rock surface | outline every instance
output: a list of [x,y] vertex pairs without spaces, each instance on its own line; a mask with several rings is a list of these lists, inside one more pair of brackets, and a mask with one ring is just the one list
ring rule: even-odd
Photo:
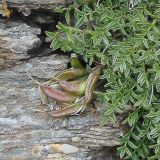
[[40,47],[41,41],[39,37],[36,35],[39,35],[41,33],[41,29],[39,28],[35,28],[31,27],[24,23],[20,22],[11,22],[3,21],[3,23],[0,23],[0,69],[13,66],[13,65],[18,64],[21,62],[19,61],[29,57],[28,52],[29,51],[34,49]]
[[52,9],[56,6],[60,6],[59,5],[63,6],[67,4],[72,2],[72,0],[6,0],[7,3],[9,7],[13,8],[17,8],[21,10],[24,10],[25,8],[32,9]]
[[[38,57],[31,59],[27,62],[0,71],[0,137],[0,160],[27,160],[31,159],[46,160],[94,160],[115,160],[115,157],[109,155],[107,147],[113,146],[117,146],[119,137],[124,132],[119,125],[119,123],[115,124],[109,124],[106,126],[100,126],[100,121],[99,114],[90,113],[92,109],[79,116],[73,116],[61,118],[51,118],[44,112],[50,110],[50,107],[42,105],[36,84],[27,76],[26,72],[28,69],[33,70],[32,74],[38,77],[48,77],[49,75],[53,75],[60,69],[66,68],[68,60],[68,57],[60,55],[53,55],[46,57]],[[104,158],[105,154],[107,158]]]
[[[54,15],[48,16],[47,11],[43,17],[39,10],[35,10],[34,14],[30,12],[32,9],[45,9],[45,11],[52,8],[57,5],[64,5],[70,1],[60,0],[59,1],[53,0],[8,0],[7,2],[8,6],[14,9],[19,9],[28,16],[26,20],[31,19],[31,25],[24,23],[24,17],[20,20],[19,18],[11,16],[11,20],[0,19],[0,160],[64,160],[118,160],[118,159],[113,148],[118,144],[119,137],[123,134],[123,130],[119,123],[113,124],[110,123],[105,126],[100,126],[100,116],[99,112],[93,113],[94,109],[91,107],[81,115],[61,118],[55,118],[49,117],[46,111],[57,109],[57,105],[50,106],[42,105],[36,84],[28,77],[27,70],[34,75],[40,78],[47,78],[55,74],[60,70],[66,68],[69,60],[67,56],[55,54],[49,49],[43,48],[45,38],[45,42],[50,42],[50,40],[44,37],[42,37],[44,31],[51,26],[56,25],[57,17],[54,20]],[[97,110],[101,110],[102,104],[96,103]],[[36,26],[35,22],[43,27],[40,29],[39,27],[33,28],[32,26]],[[29,56],[28,52],[32,52],[33,55]],[[34,49],[38,49],[36,55]]]

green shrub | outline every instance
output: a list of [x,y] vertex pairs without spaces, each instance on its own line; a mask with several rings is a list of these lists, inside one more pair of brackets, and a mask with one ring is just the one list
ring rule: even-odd
[[[95,1],[91,4],[81,4],[80,0],[67,8],[59,8],[58,12],[65,12],[66,24],[58,23],[57,28],[58,29],[56,33],[47,32],[47,34],[52,40],[51,47],[54,51],[59,48],[64,51],[71,51],[83,56],[85,61],[90,65],[97,61],[107,66],[103,70],[102,79],[106,79],[106,85],[104,86],[107,92],[95,92],[99,98],[106,106],[102,120],[104,124],[109,121],[116,122],[116,115],[122,113],[129,105],[133,112],[129,112],[127,117],[122,123],[130,125],[130,130],[121,138],[118,152],[121,158],[136,160],[144,159],[155,160],[160,159],[160,99],[160,27],[160,4],[158,0],[142,0],[131,10],[128,9],[128,1],[124,0],[109,0]],[[75,21],[70,21],[75,17]]]

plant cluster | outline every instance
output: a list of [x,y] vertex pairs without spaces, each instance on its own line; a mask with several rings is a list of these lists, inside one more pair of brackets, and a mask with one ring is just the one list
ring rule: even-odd
[[66,24],[58,23],[57,27],[58,31],[53,33],[47,32],[47,34],[52,40],[51,47],[54,51],[59,48],[64,51],[70,51],[83,56],[85,61],[90,65],[96,62],[98,62],[104,65],[102,79],[106,80],[105,88],[105,92],[96,92],[96,94],[101,101],[106,105],[102,120],[105,123],[109,121],[116,122],[116,115],[122,113],[128,105],[132,110],[123,122],[123,124],[127,124],[130,126],[130,130],[121,139],[118,151],[121,158],[137,160],[142,159],[156,160],[160,159],[160,109],[159,105],[160,91],[160,12],[160,2],[157,0],[140,0],[138,4],[130,11],[128,7],[128,1],[124,0],[109,0],[95,1],[82,1],[78,0],[72,5],[66,8],[58,8],[57,11],[65,13]]
[[73,54],[72,53],[70,61],[71,65],[71,68],[62,70],[45,82],[41,83],[35,80],[34,78],[30,76],[28,72],[27,72],[29,77],[36,83],[40,86],[38,87],[42,103],[42,104],[46,104],[51,105],[50,100],[54,101],[58,104],[59,104],[64,107],[63,108],[55,111],[47,112],[50,116],[55,117],[59,117],[71,115],[76,115],[82,113],[90,104],[93,98],[93,93],[94,89],[98,86],[97,82],[98,82],[102,70],[102,66],[98,65],[89,71],[89,69],[84,68],[78,58],[77,55]]

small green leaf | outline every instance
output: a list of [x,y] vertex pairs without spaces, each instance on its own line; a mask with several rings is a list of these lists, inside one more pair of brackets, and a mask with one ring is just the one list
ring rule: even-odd
[[78,21],[75,26],[76,28],[80,28],[83,24],[85,19],[84,17],[81,17]]
[[143,85],[145,81],[145,77],[143,72],[139,73],[137,80],[137,82],[141,84],[142,85]]
[[143,158],[145,158],[145,156],[143,150],[139,148],[138,150],[138,154]]
[[55,12],[62,13],[67,9],[61,6],[59,6],[55,8],[54,11]]
[[150,41],[154,41],[154,40],[153,36],[149,33],[147,33],[147,37],[148,37]]
[[55,32],[51,32],[47,31],[45,32],[48,37],[52,39],[58,34]]
[[67,10],[65,14],[65,18],[68,25],[70,25],[70,10]]
[[81,17],[85,16],[85,14],[82,10],[81,12],[78,8],[75,8],[75,13],[77,17]]
[[125,146],[121,146],[123,147],[118,147],[118,149],[117,149],[119,153],[121,159],[122,158],[123,158],[126,152],[125,150]]
[[135,149],[139,148],[137,146],[130,141],[128,141],[128,145],[132,148]]
[[111,29],[116,26],[116,25],[120,23],[120,17],[118,17],[116,18],[107,25],[106,28]]
[[83,8],[84,10],[85,11],[89,13],[93,11],[92,10],[89,6],[85,4]]
[[158,55],[156,56],[160,55],[160,49],[156,51],[155,55]]
[[146,48],[149,48],[148,43],[146,39],[145,40],[144,38],[143,43]]
[[126,146],[125,151],[128,155],[132,155],[131,151],[130,151]]
[[158,159],[158,155],[156,155],[149,157],[148,160],[157,160]]
[[60,22],[59,21],[57,26],[56,24],[57,29],[61,31],[61,32],[65,32],[64,33],[68,31],[68,29],[65,25]]
[[52,42],[50,46],[53,50],[55,50],[59,48],[60,46],[59,47],[60,44],[58,38],[55,38]]

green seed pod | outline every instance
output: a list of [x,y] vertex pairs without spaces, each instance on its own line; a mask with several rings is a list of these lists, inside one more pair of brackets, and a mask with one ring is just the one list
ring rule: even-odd
[[85,70],[84,69],[84,68],[80,62],[77,55],[76,54],[72,54],[70,60],[70,61],[72,68],[79,69]]
[[87,71],[85,70],[79,69],[75,69],[69,68],[71,69],[67,69],[62,71],[58,73],[54,76],[56,79],[63,80],[72,80],[76,79],[85,75],[87,75]]
[[72,82],[64,81],[59,81],[59,85],[61,86],[62,90],[65,90],[63,91],[67,92],[77,95],[84,95],[86,86],[86,80],[84,81],[79,81],[75,82],[77,81]]
[[90,102],[91,102],[93,94],[93,92],[97,82],[100,77],[100,75],[102,67],[101,66],[97,66],[97,68],[96,66],[92,73],[90,73],[89,78],[88,76],[86,87],[85,94],[84,103],[86,107]]

